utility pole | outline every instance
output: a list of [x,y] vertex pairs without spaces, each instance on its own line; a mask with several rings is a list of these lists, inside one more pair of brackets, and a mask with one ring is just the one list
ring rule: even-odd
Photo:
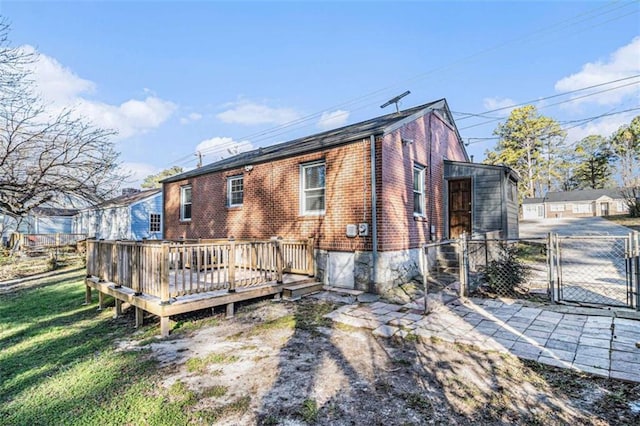
[[198,159],[197,168],[200,168],[202,165],[202,153],[199,151],[197,151],[194,155],[199,158]]

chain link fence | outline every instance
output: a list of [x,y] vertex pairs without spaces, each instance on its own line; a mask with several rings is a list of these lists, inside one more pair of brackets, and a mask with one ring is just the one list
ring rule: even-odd
[[555,302],[573,302],[586,305],[622,306],[639,309],[640,305],[640,233],[631,233],[627,236],[561,236],[552,233],[546,238],[507,240],[495,238],[471,239],[464,238],[425,246],[425,280],[456,288],[461,296],[524,298],[546,299]]
[[614,306],[630,306],[628,281],[627,248],[627,237],[603,236],[555,237],[554,247],[557,253],[557,276],[554,298],[558,300],[578,303]]
[[476,240],[467,240],[468,266],[468,291],[470,295],[496,297],[525,298],[533,296],[547,298],[548,294],[547,240],[543,238],[538,239],[516,240],[486,239]]

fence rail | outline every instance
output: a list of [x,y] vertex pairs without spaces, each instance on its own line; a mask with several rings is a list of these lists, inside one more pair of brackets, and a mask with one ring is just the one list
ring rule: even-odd
[[86,239],[86,234],[59,233],[41,234],[35,234],[15,233],[12,234],[9,242],[10,246],[25,250],[32,249],[69,246],[77,243],[78,241]]
[[116,286],[130,288],[137,294],[147,294],[159,297],[166,304],[173,298],[220,290],[234,291],[238,289],[253,287],[271,282],[282,282],[284,273],[314,275],[314,240],[273,240],[264,241],[208,240],[146,242],[90,240],[87,244],[87,275],[97,277],[103,281],[113,282]]

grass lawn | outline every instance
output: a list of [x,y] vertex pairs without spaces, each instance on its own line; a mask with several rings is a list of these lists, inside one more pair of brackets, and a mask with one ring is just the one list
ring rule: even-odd
[[604,218],[623,226],[625,226],[634,230],[640,231],[640,218],[636,217],[637,218],[630,217],[627,215],[620,215],[616,216],[604,216]]
[[136,332],[144,337],[144,332],[134,330],[130,320],[112,318],[112,309],[96,313],[96,304],[84,307],[84,272],[80,270],[61,278],[54,277],[34,282],[27,287],[0,295],[0,425],[61,425],[114,424],[177,425],[189,423],[193,410],[184,410],[185,406],[194,403],[194,396],[158,386],[156,382],[161,376],[145,351],[118,351],[113,342],[119,338],[129,337]]

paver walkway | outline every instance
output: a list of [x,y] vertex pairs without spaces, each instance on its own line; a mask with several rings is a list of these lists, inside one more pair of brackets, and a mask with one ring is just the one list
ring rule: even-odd
[[521,358],[533,360],[546,364],[585,372],[611,378],[640,382],[640,349],[635,344],[640,341],[640,321],[615,317],[556,312],[534,307],[524,306],[521,302],[470,298],[464,301],[456,300],[446,304],[437,304],[426,317],[422,315],[423,301],[414,302],[403,306],[381,302],[345,305],[327,315],[332,320],[352,326],[372,329],[374,335],[385,337],[399,336],[404,337],[411,333],[426,338],[434,337],[453,343],[473,344],[481,349],[510,353]]

